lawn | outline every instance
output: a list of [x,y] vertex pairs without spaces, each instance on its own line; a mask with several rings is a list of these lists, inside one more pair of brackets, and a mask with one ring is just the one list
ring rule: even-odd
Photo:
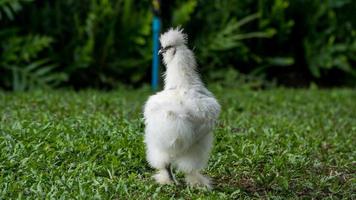
[[348,89],[314,90],[296,89],[277,89],[262,91],[214,88],[213,90],[222,105],[223,110],[215,134],[215,144],[208,168],[204,171],[215,180],[215,189],[211,191],[184,186],[182,174],[178,174],[178,179],[183,183],[178,186],[159,186],[150,178],[154,171],[146,164],[143,140],[142,106],[150,92],[144,89],[136,90],[123,89],[109,92],[102,92],[90,90],[78,92],[70,91],[36,91],[24,93],[14,93],[0,92],[0,199],[16,198],[93,199],[167,199],[171,198],[194,199],[287,198],[311,198],[356,199],[355,157],[356,153],[356,91]]

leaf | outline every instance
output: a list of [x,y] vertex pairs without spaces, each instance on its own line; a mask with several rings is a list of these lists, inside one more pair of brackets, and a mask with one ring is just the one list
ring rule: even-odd
[[3,14],[10,20],[14,20],[15,16],[15,14],[22,10],[23,7],[22,4],[32,2],[35,0],[0,0],[0,20],[3,20]]
[[13,75],[13,83],[12,83],[14,91],[23,91],[28,89],[39,88],[51,87],[55,86],[64,81],[67,80],[67,75],[63,73],[58,73],[53,71],[56,65],[52,64],[48,64],[48,59],[41,60],[37,60],[26,66],[21,67],[17,66],[13,66],[11,67]]
[[267,59],[267,60],[270,65],[279,66],[289,66],[294,64],[294,58],[290,57],[273,57],[275,58],[271,58]]
[[241,40],[256,38],[269,38],[273,36],[276,32],[276,30],[271,28],[264,31],[254,32],[242,33],[242,31],[238,28],[241,26],[259,17],[259,14],[254,14],[248,16],[244,18],[239,22],[234,18],[227,22],[227,24],[221,29],[217,32],[211,35],[208,43],[209,47],[209,49],[214,50],[222,51],[223,50],[227,50],[241,46]]
[[30,35],[26,36],[13,36],[5,40],[2,44],[4,51],[2,55],[1,56],[3,61],[8,62],[16,62],[14,63],[28,62],[32,59],[38,56],[38,54],[44,50],[44,49],[49,47],[53,40],[52,38],[47,36],[33,35]]
[[256,14],[252,14],[245,17],[239,21],[238,22],[236,25],[237,27],[238,28],[254,20],[259,18],[261,16],[260,13],[254,13]]
[[190,0],[184,3],[174,11],[173,16],[172,23],[174,26],[186,24],[190,19],[190,16],[194,11],[197,5],[197,0]]
[[32,72],[30,71],[34,70],[40,66],[48,62],[48,60],[46,59],[41,60],[35,61],[30,64],[24,68],[24,71],[28,72]]
[[237,34],[231,37],[235,40],[241,40],[255,38],[269,38],[273,36],[275,32],[249,32],[251,33]]

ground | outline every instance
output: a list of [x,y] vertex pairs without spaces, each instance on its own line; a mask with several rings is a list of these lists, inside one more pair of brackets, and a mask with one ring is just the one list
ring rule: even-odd
[[216,86],[212,89],[222,105],[222,113],[215,134],[215,144],[209,164],[204,172],[215,180],[215,189],[211,191],[184,186],[182,174],[177,175],[182,184],[178,186],[158,186],[151,178],[154,172],[145,161],[142,112],[143,103],[150,93],[147,89],[135,90],[123,89],[109,92],[89,91],[36,91],[24,93],[16,93],[0,92],[0,199],[17,198],[93,199],[176,199],[229,199],[252,198],[311,198],[356,199],[355,155],[356,135],[356,91],[348,89],[317,90],[313,89],[275,89],[263,91],[253,91],[241,89],[224,89]]

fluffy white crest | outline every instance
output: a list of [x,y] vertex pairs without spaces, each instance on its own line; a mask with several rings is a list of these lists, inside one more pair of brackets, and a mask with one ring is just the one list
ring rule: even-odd
[[173,47],[187,44],[187,36],[180,27],[176,27],[178,28],[171,28],[166,32],[160,36],[160,38],[161,46],[164,47],[173,46]]

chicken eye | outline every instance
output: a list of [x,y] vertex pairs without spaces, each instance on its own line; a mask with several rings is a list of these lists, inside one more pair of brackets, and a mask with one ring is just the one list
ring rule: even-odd
[[167,46],[163,49],[166,50],[167,50],[173,47],[174,46],[170,45],[168,46]]

